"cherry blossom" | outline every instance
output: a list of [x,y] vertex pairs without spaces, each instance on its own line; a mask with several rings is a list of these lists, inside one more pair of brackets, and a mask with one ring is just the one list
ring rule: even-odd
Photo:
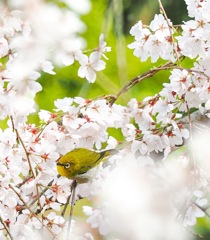
[[[196,224],[197,220],[196,219],[200,217],[204,217],[205,216],[205,212],[200,209],[203,207],[207,204],[207,199],[203,198],[202,197],[202,191],[195,191],[193,195],[199,198],[194,202],[196,203],[192,203],[187,211],[187,212],[185,216],[184,224],[192,226]],[[199,208],[200,206],[201,208]]]
[[63,57],[63,61],[64,65],[68,66],[73,64],[75,60],[78,60],[83,56],[81,50],[79,49],[73,49],[69,51],[66,55],[66,56]]
[[0,57],[3,57],[7,55],[9,50],[9,48],[7,40],[5,38],[1,38],[0,41]]
[[54,76],[55,72],[53,70],[54,67],[53,66],[51,62],[49,61],[43,61],[41,64],[41,69],[45,72],[51,74],[53,74]]
[[[85,40],[77,35],[86,29],[79,16],[90,10],[90,1],[61,1],[71,9],[60,9],[56,5],[38,1],[28,5],[28,1],[17,1],[11,0],[7,2],[15,9],[25,9],[25,11],[2,9],[0,19],[0,58],[4,60],[0,65],[0,119],[5,121],[5,128],[0,130],[0,239],[25,239],[31,237],[35,239],[57,239],[66,237],[70,223],[70,237],[77,239],[94,239],[92,228],[105,238],[110,236],[116,239],[130,238],[135,239],[192,239],[188,232],[194,231],[192,227],[197,224],[197,219],[206,217],[209,195],[209,146],[210,91],[209,76],[210,43],[209,39],[210,5],[209,1],[185,0],[190,20],[182,23],[178,32],[164,13],[155,15],[148,27],[140,20],[129,31],[135,41],[128,46],[141,61],[150,59],[153,64],[160,59],[171,61],[158,67],[155,65],[146,73],[130,81],[114,96],[103,96],[93,99],[86,99],[79,96],[55,99],[53,110],[38,109],[35,100],[36,93],[43,90],[42,85],[37,81],[43,72],[55,74],[53,64],[70,67],[76,60],[79,64],[78,76],[86,79],[92,84],[96,79],[96,72],[104,69],[106,64],[102,58],[108,59],[106,55],[111,49],[105,41],[103,32],[99,37],[99,44],[92,50],[85,51]],[[59,157],[78,147],[97,150],[108,149],[116,149],[116,153],[90,171],[91,181],[76,186],[74,202],[86,197],[91,202],[91,206],[82,206],[86,219],[72,217],[69,221],[61,211],[72,193],[72,181],[57,174],[56,163]],[[161,70],[168,71],[169,75],[165,80],[161,91],[140,101],[134,98],[129,99],[127,103],[121,105],[117,101],[119,96],[135,86],[141,78],[152,76]],[[33,113],[39,116],[40,124],[28,123],[27,119]],[[183,58],[190,60],[192,64],[187,66],[181,62]],[[112,133],[113,129],[118,133],[115,137]],[[81,7],[84,3],[86,7],[84,12]],[[88,229],[83,227],[88,223]]]
[[108,59],[105,54],[106,52],[110,52],[111,51],[111,47],[106,46],[107,44],[104,40],[104,36],[102,33],[99,38],[99,47],[97,49],[98,53],[102,55],[107,61]]
[[105,62],[102,60],[100,60],[100,56],[95,52],[92,52],[88,58],[86,55],[82,55],[79,60],[79,62],[81,65],[78,71],[78,76],[82,77],[82,78],[86,77],[88,81],[92,83],[95,82],[96,78],[96,71],[100,71],[104,69],[105,69]]
[[[159,58],[161,58],[165,60],[170,60],[174,63],[175,59],[173,55],[173,51],[174,51],[172,42],[171,37],[172,39],[171,33],[173,33],[173,29],[169,30],[169,28],[168,24],[164,18],[163,15],[160,14],[155,16],[154,20],[151,23],[149,27],[144,26],[141,21],[132,27],[130,33],[135,37],[135,41],[127,46],[130,47],[128,48],[134,49],[134,56],[139,57],[142,61],[146,61],[150,56],[152,62],[156,62]],[[171,22],[168,23],[171,25]]]

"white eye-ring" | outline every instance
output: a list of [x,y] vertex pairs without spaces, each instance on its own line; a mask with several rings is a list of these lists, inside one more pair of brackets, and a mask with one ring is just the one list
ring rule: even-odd
[[66,163],[64,166],[65,170],[66,169],[70,168],[70,163]]

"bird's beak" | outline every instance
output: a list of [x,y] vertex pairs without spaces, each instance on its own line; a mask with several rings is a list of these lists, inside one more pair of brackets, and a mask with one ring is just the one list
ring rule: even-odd
[[59,162],[57,162],[57,166],[63,166],[65,165]]

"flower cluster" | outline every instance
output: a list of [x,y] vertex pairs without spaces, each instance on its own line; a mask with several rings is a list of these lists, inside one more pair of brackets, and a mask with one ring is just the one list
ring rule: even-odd
[[130,31],[131,35],[135,37],[135,42],[131,43],[128,48],[134,49],[134,56],[139,57],[142,61],[146,61],[150,56],[152,62],[156,62],[159,57],[160,57],[165,60],[170,60],[174,62],[176,60],[174,56],[174,49],[172,35],[170,35],[174,32],[172,26],[172,24],[169,20],[168,22],[164,19],[163,15],[159,14],[160,15],[155,15],[155,16],[154,20],[150,23],[149,27],[143,25],[142,21],[140,21],[133,26]]
[[[73,41],[82,42],[76,34],[84,30],[84,25],[79,18],[79,16],[67,9],[61,9],[51,4],[41,2],[43,1],[29,5],[27,0],[19,4],[15,1],[10,0],[8,4],[17,8],[15,9],[25,9],[24,12],[17,10],[10,11],[2,4],[0,5],[1,11],[0,46],[0,56],[2,60],[0,64],[0,89],[1,93],[0,106],[1,111],[0,115],[0,119],[3,119],[7,116],[13,116],[15,121],[25,121],[27,115],[35,111],[36,107],[34,100],[36,93],[42,90],[42,86],[36,81],[40,76],[40,72],[43,71],[50,74],[55,74],[52,63],[45,59],[51,59],[54,61],[61,61],[60,57],[66,54],[66,48],[58,47],[68,40]],[[75,28],[69,28],[68,25],[71,25],[73,20]],[[52,49],[58,49],[55,54]],[[46,35],[46,28],[48,31]]]
[[[96,72],[105,69],[105,63],[102,58],[108,59],[105,54],[110,51],[104,40],[104,34],[100,35],[98,47],[91,51],[89,56],[83,51],[84,41],[75,35],[85,29],[78,16],[83,13],[76,2],[66,0],[61,1],[74,10],[60,9],[54,5],[40,1],[31,6],[27,5],[27,1],[18,2],[10,0],[9,4],[16,8],[25,8],[26,12],[2,10],[0,32],[0,120],[7,120],[7,129],[0,129],[0,239],[26,239],[30,236],[37,239],[62,239],[67,235],[69,222],[72,222],[69,235],[73,239],[94,239],[94,233],[116,239],[179,239],[188,240],[192,239],[191,235],[185,230],[196,224],[197,218],[206,216],[209,193],[209,131],[203,135],[208,127],[210,112],[210,90],[208,62],[210,58],[209,43],[210,5],[208,1],[186,0],[190,17],[195,18],[182,24],[179,32],[175,32],[172,22],[163,14],[156,15],[148,27],[140,21],[130,30],[136,41],[128,46],[134,50],[134,55],[145,61],[150,57],[153,63],[160,58],[171,61],[160,66],[158,70],[168,70],[170,75],[160,92],[154,96],[146,98],[141,102],[133,98],[124,106],[115,103],[119,95],[135,85],[132,80],[115,96],[106,96],[93,100],[79,97],[59,99],[55,100],[55,108],[52,112],[41,109],[38,113],[41,125],[27,124],[27,117],[36,110],[35,96],[37,92],[42,90],[42,86],[36,81],[44,71],[50,74],[55,74],[52,63],[47,59],[70,66],[76,60],[80,64],[78,75],[93,83],[96,79]],[[105,149],[117,149],[116,153],[105,162],[98,165],[91,181],[76,186],[75,202],[84,197],[92,201],[92,206],[83,206],[88,227],[79,219],[68,220],[62,210],[72,192],[72,180],[59,176],[56,167],[57,160],[63,155],[78,147],[98,150]],[[182,66],[183,57],[192,59],[193,67],[187,68]],[[111,133],[112,128],[118,131],[123,141],[122,145]],[[152,69],[149,76],[156,73],[156,69]],[[49,39],[44,33],[49,28]],[[88,1],[83,1],[86,5],[88,11]],[[53,21],[49,21],[48,16],[52,16]],[[98,229],[93,232],[91,228]],[[52,49],[51,55],[48,49]]]
[[80,50],[77,46],[73,47],[72,48],[68,53],[64,59],[63,62],[66,66],[73,64],[75,60],[77,60],[81,66],[80,67],[78,71],[78,76],[82,78],[84,78],[84,77],[91,83],[95,82],[96,78],[96,71],[100,71],[104,69],[105,69],[105,64],[106,64],[102,59],[101,61],[101,57],[107,58],[105,54],[107,52],[111,51],[111,48],[106,46],[106,42],[104,40],[104,36],[102,33],[99,39],[99,47],[93,50],[93,51],[89,56],[89,57]]

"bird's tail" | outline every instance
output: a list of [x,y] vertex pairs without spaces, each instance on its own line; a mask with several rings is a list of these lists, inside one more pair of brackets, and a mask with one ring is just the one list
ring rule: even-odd
[[100,159],[105,158],[112,155],[116,154],[118,151],[119,150],[113,149],[108,149],[110,150],[105,150],[100,152]]

